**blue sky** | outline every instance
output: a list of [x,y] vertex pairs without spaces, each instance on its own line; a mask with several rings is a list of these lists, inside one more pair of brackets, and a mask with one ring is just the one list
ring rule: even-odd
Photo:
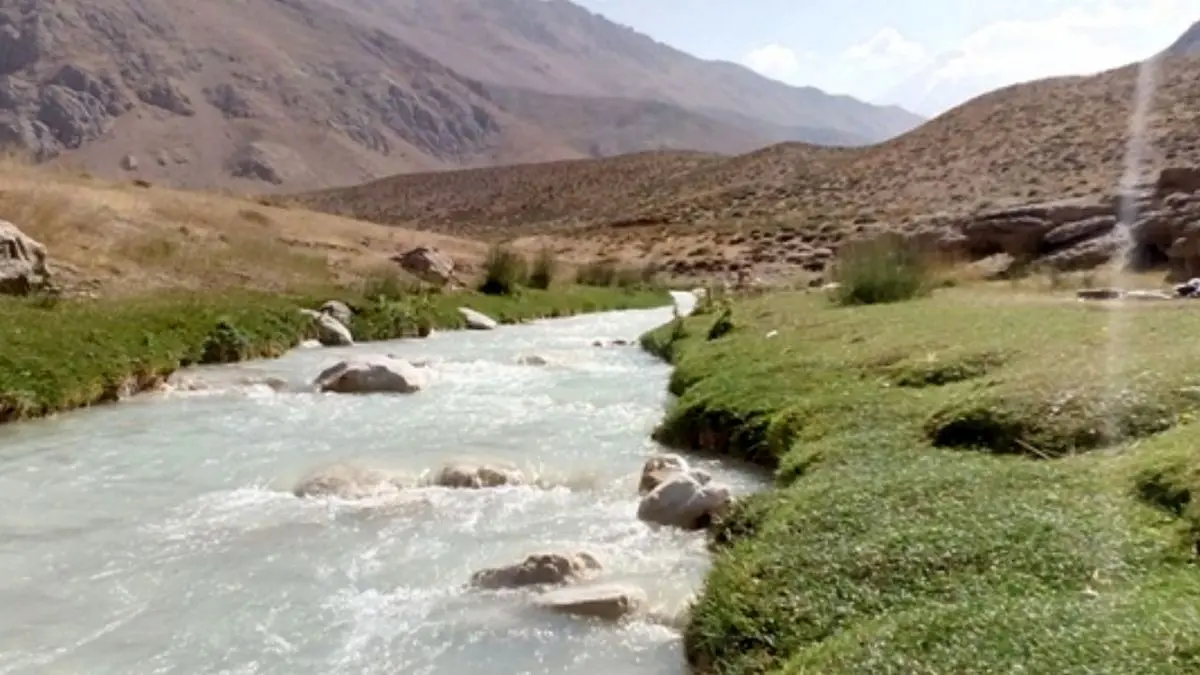
[[942,88],[949,97],[974,95],[975,91],[1048,76],[1094,72],[1141,59],[1166,46],[1200,16],[1200,0],[574,0],[588,8],[695,55],[743,63],[769,76],[794,84],[810,84],[832,92],[847,93],[868,100],[913,97],[916,90]]

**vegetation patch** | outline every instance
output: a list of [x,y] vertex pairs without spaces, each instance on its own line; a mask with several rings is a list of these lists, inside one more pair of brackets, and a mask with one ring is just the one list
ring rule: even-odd
[[912,388],[934,387],[981,378],[1004,364],[1005,357],[1003,353],[984,352],[980,353],[943,353],[931,352],[920,358],[904,360],[890,365],[886,372],[888,379],[896,386]]
[[899,302],[923,296],[931,291],[936,282],[933,267],[927,254],[912,241],[899,235],[885,235],[877,238],[845,244],[840,251],[834,267],[833,280],[838,286],[832,290],[832,298],[838,305],[851,306]]
[[[738,328],[720,340],[706,340],[713,316],[692,317],[661,327],[642,340],[676,363],[672,386],[677,396],[655,436],[682,447],[722,451],[776,467],[776,487],[744,499],[712,532],[714,566],[685,630],[685,651],[696,672],[726,674],[1047,672],[1196,673],[1200,641],[1195,548],[1200,529],[1195,493],[1200,487],[1200,425],[1192,422],[1200,356],[1178,337],[1200,331],[1200,315],[1165,308],[1115,316],[1076,305],[993,294],[966,287],[940,290],[907,302],[834,307],[819,295],[794,292],[733,301]],[[917,369],[915,363],[927,353],[955,366]],[[975,446],[990,452],[963,452],[959,446]],[[1042,454],[1057,461],[1028,461]]]

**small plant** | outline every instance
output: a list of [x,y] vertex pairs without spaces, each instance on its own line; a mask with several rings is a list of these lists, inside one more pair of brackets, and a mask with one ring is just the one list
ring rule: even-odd
[[712,341],[717,340],[729,334],[734,330],[734,324],[732,318],[732,307],[726,306],[717,317],[710,328],[707,335],[707,340]]
[[554,253],[549,247],[543,247],[539,252],[533,263],[532,269],[529,276],[529,287],[544,290],[550,287],[557,275],[559,266]]
[[928,259],[916,243],[899,235],[886,235],[875,239],[848,244],[841,249],[834,271],[834,280],[839,284],[833,292],[833,301],[844,306],[890,303],[909,300],[928,294],[934,285],[933,270]]
[[200,360],[200,364],[217,364],[234,363],[240,361],[249,350],[249,338],[227,320],[222,319],[205,340]]
[[485,268],[485,277],[479,288],[480,292],[490,295],[510,295],[516,293],[521,285],[527,281],[528,271],[525,259],[517,253],[506,246],[498,244],[490,249],[484,264]]

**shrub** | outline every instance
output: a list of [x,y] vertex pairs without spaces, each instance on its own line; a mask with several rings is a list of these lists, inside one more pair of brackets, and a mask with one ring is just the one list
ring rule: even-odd
[[833,301],[841,305],[866,305],[899,302],[922,296],[930,291],[934,283],[932,264],[916,244],[898,235],[889,235],[880,238],[849,244],[840,251],[834,272],[834,279],[839,285],[833,292]]
[[532,269],[529,276],[529,287],[537,289],[549,289],[557,274],[559,266],[552,250],[548,247],[544,247],[539,252],[533,263]]
[[504,245],[496,245],[489,250],[485,263],[485,277],[479,289],[482,293],[489,295],[510,295],[516,292],[527,279],[528,275],[526,260],[517,253]]

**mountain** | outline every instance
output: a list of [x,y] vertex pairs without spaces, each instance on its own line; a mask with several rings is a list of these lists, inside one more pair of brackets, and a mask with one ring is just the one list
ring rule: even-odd
[[1179,56],[1200,54],[1200,20],[1193,24],[1170,46],[1165,51],[1166,55]]
[[[612,158],[390,177],[344,190],[328,190],[295,196],[298,202],[316,209],[441,232],[493,238],[556,237],[566,248],[591,254],[621,252],[665,261],[706,260],[717,269],[746,260],[778,262],[798,256],[798,245],[822,248],[876,227],[914,228],[930,217],[963,217],[1002,207],[1065,199],[1095,199],[1117,190],[1123,172],[1137,73],[1136,65],[1085,77],[1060,77],[1006,87],[971,100],[897,138],[869,147],[837,148],[795,143],[780,144],[735,157],[655,152]],[[1149,160],[1153,165],[1200,165],[1200,57],[1175,57],[1163,61],[1148,138]]]
[[151,0],[0,0],[0,143],[22,149],[40,160],[67,164],[103,176],[122,175],[174,186],[263,192],[352,184],[399,172],[428,171],[600,156],[673,147],[715,153],[740,153],[794,136],[835,144],[859,144],[887,138],[920,121],[907,112],[775,83],[732,64],[708,63],[672,49],[561,0],[206,0],[200,4]]

